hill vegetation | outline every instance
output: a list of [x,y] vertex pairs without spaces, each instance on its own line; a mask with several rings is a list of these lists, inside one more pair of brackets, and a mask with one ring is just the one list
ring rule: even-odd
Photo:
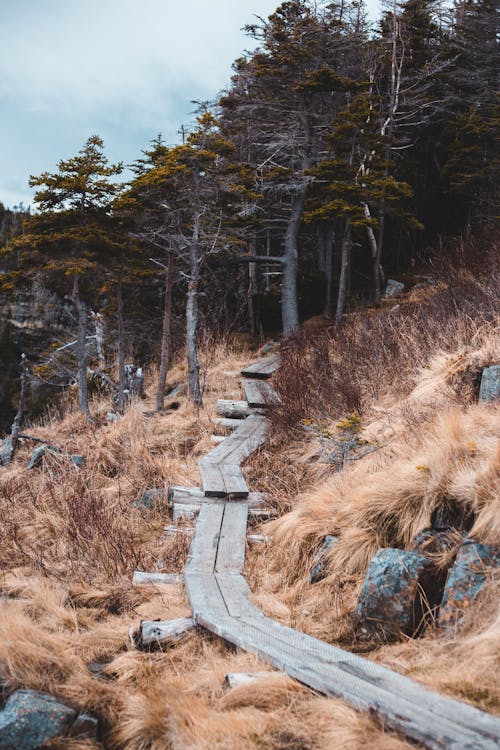
[[[467,532],[474,540],[499,548],[500,427],[498,403],[477,403],[482,369],[500,361],[498,243],[493,226],[496,192],[498,111],[495,96],[496,8],[490,0],[457,3],[452,11],[427,0],[408,0],[385,11],[375,32],[368,27],[362,3],[320,3],[292,0],[246,29],[259,46],[235,62],[231,82],[216,102],[200,104],[197,121],[181,143],[169,146],[158,136],[134,163],[132,180],[120,185],[121,164],[109,165],[100,136],[92,135],[78,154],[32,180],[37,189],[35,211],[1,209],[2,425],[6,430],[19,404],[17,365],[22,352],[29,354],[29,392],[15,449],[0,469],[0,683],[4,696],[19,688],[41,690],[99,718],[98,738],[52,740],[52,749],[268,750],[408,750],[416,746],[338,700],[324,698],[282,674],[231,689],[223,681],[226,673],[266,671],[267,664],[196,627],[175,648],[140,650],[135,639],[140,621],[191,616],[182,584],[133,586],[134,570],[182,573],[191,538],[191,520],[169,519],[178,531],[166,530],[169,485],[198,485],[198,460],[212,448],[213,432],[229,432],[216,423],[217,399],[240,399],[239,371],[259,354],[279,351],[281,366],[271,380],[278,396],[267,405],[271,428],[268,440],[244,465],[248,487],[266,494],[274,519],[253,525],[269,541],[248,547],[245,572],[257,604],[276,620],[384,664],[446,694],[498,714],[498,577],[494,570],[458,628],[443,633],[430,606],[416,634],[390,643],[358,638],[354,610],[370,562],[379,548],[409,549],[440,511],[456,514],[447,549],[432,553],[436,569],[446,569]],[[406,284],[395,299],[383,293],[390,272]],[[326,536],[338,540],[322,556],[320,577],[311,576]],[[45,447],[38,461],[29,462],[40,443]]]

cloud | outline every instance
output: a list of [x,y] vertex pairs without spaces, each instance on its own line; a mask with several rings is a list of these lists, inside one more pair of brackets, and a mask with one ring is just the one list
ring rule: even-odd
[[29,201],[28,174],[55,168],[59,159],[73,155],[92,132],[102,134],[112,160],[133,161],[155,134],[161,131],[170,143],[176,140],[179,126],[191,118],[193,99],[212,99],[230,80],[232,61],[253,44],[240,30],[245,23],[252,22],[254,15],[268,16],[279,3],[272,0],[159,0],[24,0],[19,3],[0,3],[0,24],[3,36],[0,65],[0,103],[3,111],[0,126],[0,200],[8,204],[21,200]]

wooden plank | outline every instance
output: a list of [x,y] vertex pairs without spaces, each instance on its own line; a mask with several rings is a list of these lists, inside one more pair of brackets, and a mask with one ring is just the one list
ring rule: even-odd
[[[184,490],[188,488],[174,488],[172,487],[168,490],[174,490],[169,501],[169,506],[172,510],[174,506],[186,505],[189,506],[200,506],[204,503],[209,502],[223,502],[223,499],[217,501],[215,498],[209,498],[205,496],[202,490],[196,489],[197,495],[191,494],[193,490],[190,490],[190,494],[186,494],[182,491],[177,492],[177,489]],[[249,493],[247,500],[248,505],[252,514],[255,512],[257,519],[261,509],[264,514],[268,512],[275,512],[265,506],[269,500],[267,496],[263,493],[253,491]]]
[[218,435],[212,434],[210,437],[211,442],[217,445],[218,445],[228,438],[225,436]]
[[252,412],[246,401],[240,400],[234,400],[220,399],[217,403],[217,414],[224,417],[235,419],[243,419],[251,414]]
[[[345,699],[354,707],[376,715],[390,728],[403,733],[410,738],[424,744],[432,750],[463,750],[467,748],[477,750],[493,750],[498,747],[495,739],[479,731],[460,726],[455,719],[441,718],[439,714],[424,710],[394,692],[375,687],[361,678],[333,665],[327,669],[319,667],[312,661],[309,654],[304,655],[296,643],[286,644],[278,643],[262,629],[233,617],[208,613],[199,615],[198,622],[223,638],[259,655],[294,678],[325,694]],[[463,704],[453,701],[459,710]]]
[[202,506],[198,517],[194,536],[190,548],[185,568],[186,571],[198,571],[202,573],[212,573],[215,565],[220,534],[225,507],[224,503],[205,503]]
[[191,631],[196,627],[196,623],[194,619],[190,618],[179,618],[179,619],[167,621],[142,621],[140,628],[140,645],[144,648],[154,646],[170,646],[179,642]]
[[182,579],[182,576],[178,574],[169,574],[153,572],[134,571],[132,583],[136,586],[145,585],[170,585],[179,583]]
[[230,418],[224,417],[215,417],[212,421],[217,425],[224,428],[233,429],[237,427],[241,424],[241,419]]
[[264,381],[246,379],[242,379],[241,383],[246,399],[250,407],[261,408],[267,408],[269,404],[274,402],[278,399],[275,391],[270,384]]
[[259,681],[268,680],[272,678],[285,677],[287,673],[275,671],[268,671],[266,672],[262,671],[251,673],[246,672],[234,673],[228,673],[225,675],[224,682],[229,688],[236,688],[248,685]]
[[214,568],[217,572],[229,571],[240,573],[243,571],[245,556],[245,543],[248,509],[247,502],[235,502],[226,504],[220,534],[217,555]]
[[261,378],[269,378],[279,368],[280,362],[279,355],[275,354],[260,360],[248,366],[241,371],[242,376],[246,377]]
[[189,504],[203,500],[204,494],[200,488],[189,488],[173,485],[168,486],[168,506],[171,508],[174,504],[183,503]]
[[244,478],[239,464],[231,464],[224,462],[219,465],[220,471],[224,481],[227,496],[234,498],[246,498],[249,492],[248,487]]
[[226,485],[218,464],[209,462],[206,458],[199,460],[198,464],[203,491],[206,497],[225,497],[227,494]]

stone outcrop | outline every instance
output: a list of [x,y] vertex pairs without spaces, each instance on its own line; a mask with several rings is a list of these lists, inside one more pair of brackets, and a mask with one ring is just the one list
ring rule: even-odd
[[441,629],[450,634],[454,632],[478,595],[483,589],[493,569],[500,566],[500,551],[498,547],[483,544],[468,538],[459,550],[454,564],[449,570],[439,613],[438,624]]

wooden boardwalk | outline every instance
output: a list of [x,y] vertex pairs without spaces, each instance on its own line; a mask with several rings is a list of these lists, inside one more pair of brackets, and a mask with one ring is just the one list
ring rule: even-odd
[[[236,431],[199,463],[205,495],[228,498],[222,501],[210,501],[209,496],[201,506],[184,576],[194,620],[200,625],[239,647],[257,654],[276,667],[308,686],[324,694],[341,698],[354,707],[375,714],[382,724],[434,750],[492,750],[499,747],[500,719],[468,705],[430,691],[415,681],[368,660],[282,625],[267,617],[251,602],[251,592],[243,575],[245,556],[248,504],[246,500],[231,500],[230,497],[246,497],[248,490],[241,474],[240,463],[263,442],[265,434],[265,417],[249,416]],[[263,369],[252,365],[256,377],[270,377],[268,361]],[[243,373],[247,378],[253,371],[248,367]],[[277,367],[277,357],[271,366]]]

